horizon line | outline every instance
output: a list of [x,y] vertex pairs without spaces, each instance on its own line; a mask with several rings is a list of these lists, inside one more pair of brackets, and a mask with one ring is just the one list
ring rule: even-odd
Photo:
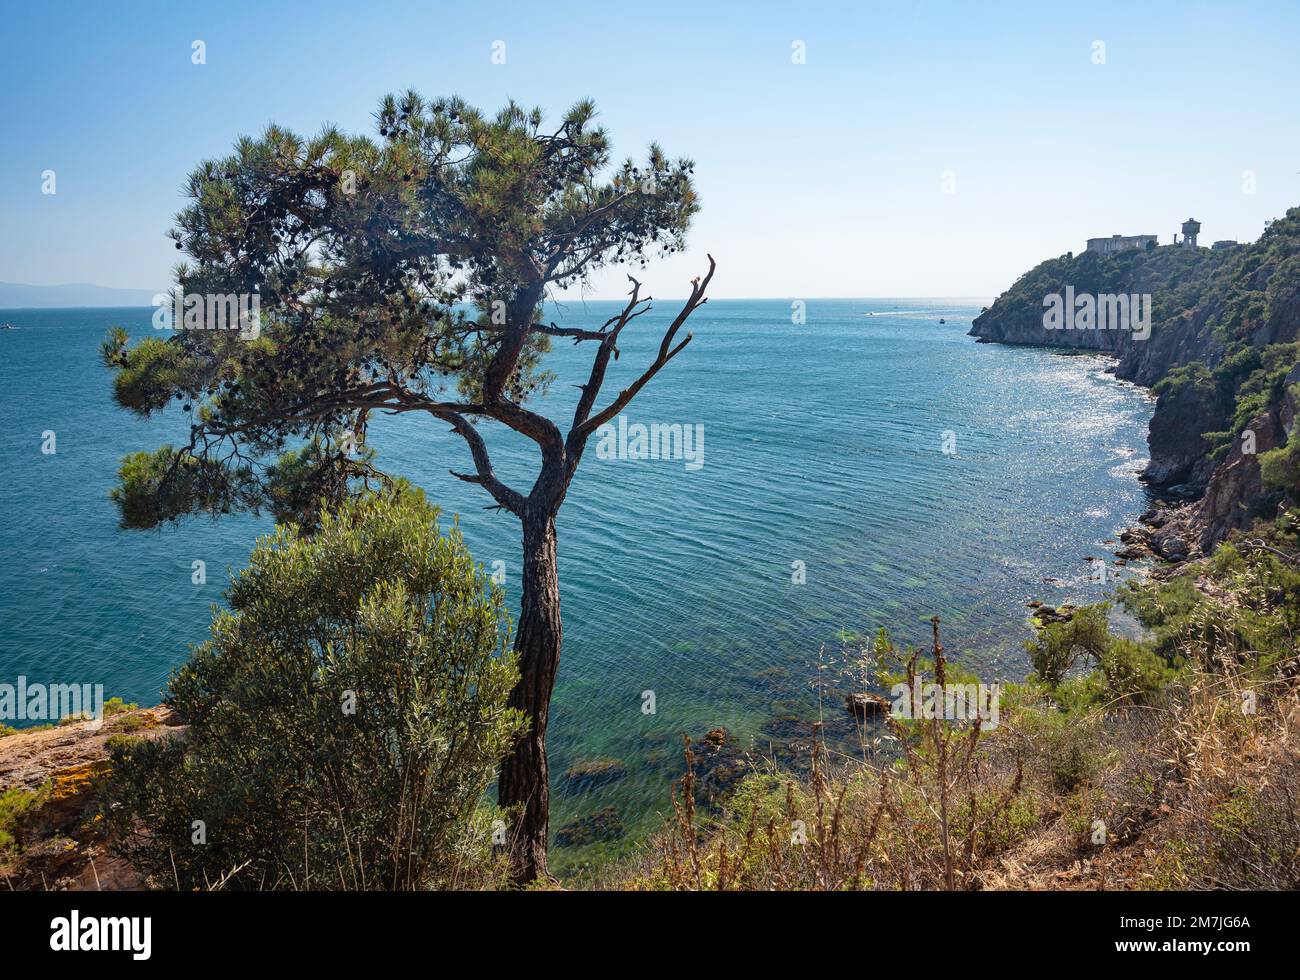
[[[842,301],[919,300],[946,301],[969,300],[995,300],[999,294],[972,295],[900,294],[872,296],[867,295],[777,296],[712,296],[707,298],[713,302],[779,301],[802,301],[806,302],[828,300]],[[144,310],[157,308],[154,304],[146,305],[123,304],[117,305],[0,306],[0,310],[19,312],[41,310],[88,310],[101,309]],[[610,297],[585,297],[577,299],[545,299],[543,304],[566,305],[601,302],[626,302],[626,296]],[[687,299],[683,297],[662,297],[654,299],[653,303],[669,303]],[[127,287],[100,287],[114,289]]]

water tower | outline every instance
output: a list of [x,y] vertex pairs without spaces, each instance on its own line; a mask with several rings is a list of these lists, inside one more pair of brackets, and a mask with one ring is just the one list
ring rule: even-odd
[[1183,245],[1190,247],[1196,247],[1197,243],[1197,236],[1201,228],[1201,224],[1194,219],[1189,219],[1182,224],[1181,229],[1183,236]]

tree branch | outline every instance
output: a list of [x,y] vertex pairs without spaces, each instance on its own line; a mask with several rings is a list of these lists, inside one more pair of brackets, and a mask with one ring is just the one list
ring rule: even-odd
[[455,478],[482,486],[493,498],[499,506],[522,518],[526,499],[520,494],[506,485],[496,476],[485,444],[481,435],[464,415],[432,403],[426,406],[430,413],[450,423],[453,430],[464,438],[470,450],[477,471],[473,475],[449,471]]
[[[597,396],[608,362],[608,351],[613,339],[604,342],[593,366],[591,378],[586,386],[567,441],[573,466],[576,466],[577,452],[591,433],[617,415],[654,376],[690,342],[692,334],[688,333],[685,338],[673,347],[673,342],[681,327],[694,311],[707,302],[705,293],[716,268],[715,260],[709,255],[709,270],[705,277],[693,279],[691,295],[665,333],[655,360],[630,386],[622,391],[605,409],[588,418],[586,414]],[[627,315],[634,305],[638,286],[634,279],[633,300],[625,307],[624,318],[611,334],[611,338],[616,338],[618,330],[632,317]]]

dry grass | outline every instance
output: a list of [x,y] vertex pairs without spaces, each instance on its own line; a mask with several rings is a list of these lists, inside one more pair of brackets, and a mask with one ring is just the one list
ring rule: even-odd
[[[851,761],[831,767],[819,727],[815,730],[811,776],[802,782],[771,772],[758,772],[743,783],[722,820],[701,826],[695,807],[693,754],[687,741],[686,774],[673,798],[675,819],[651,847],[658,860],[646,863],[626,886],[675,890],[767,890],[968,889],[980,887],[979,868],[1020,839],[1023,829],[1034,822],[1033,801],[1026,795],[1021,756],[988,745],[980,720],[958,726],[938,718],[905,722],[890,717],[886,723],[901,755],[894,766]],[[947,667],[935,619],[933,652],[936,683],[945,684]],[[914,653],[905,665],[909,684],[917,678],[919,657]],[[995,755],[1005,763],[1001,767],[990,764]]]
[[[721,816],[711,818],[696,812],[692,746],[686,744],[686,773],[673,794],[674,816],[637,865],[602,886],[670,890],[1295,889],[1300,886],[1300,696],[1295,681],[1282,674],[1265,681],[1241,666],[1208,663],[1146,703],[1123,701],[1056,725],[1052,703],[1018,702],[995,731],[940,720],[885,723],[900,752],[892,762],[848,761],[832,766],[819,738],[815,740],[812,774],[803,780],[760,769],[743,782]],[[939,683],[946,668],[936,623],[933,666]],[[915,654],[906,665],[909,682],[918,668]]]

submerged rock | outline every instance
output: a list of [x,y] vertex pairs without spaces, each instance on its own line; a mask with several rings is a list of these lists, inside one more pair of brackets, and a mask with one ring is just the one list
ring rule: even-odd
[[692,744],[692,772],[695,782],[695,801],[716,811],[744,777],[752,769],[746,756],[733,736],[724,728],[716,728],[709,731],[703,739]]
[[573,792],[585,792],[621,779],[626,775],[626,765],[620,760],[609,758],[598,758],[576,762],[566,771],[564,778],[567,787]]
[[620,839],[625,833],[625,826],[616,808],[610,805],[588,814],[570,820],[557,830],[555,836],[556,845],[562,847],[573,847]]

